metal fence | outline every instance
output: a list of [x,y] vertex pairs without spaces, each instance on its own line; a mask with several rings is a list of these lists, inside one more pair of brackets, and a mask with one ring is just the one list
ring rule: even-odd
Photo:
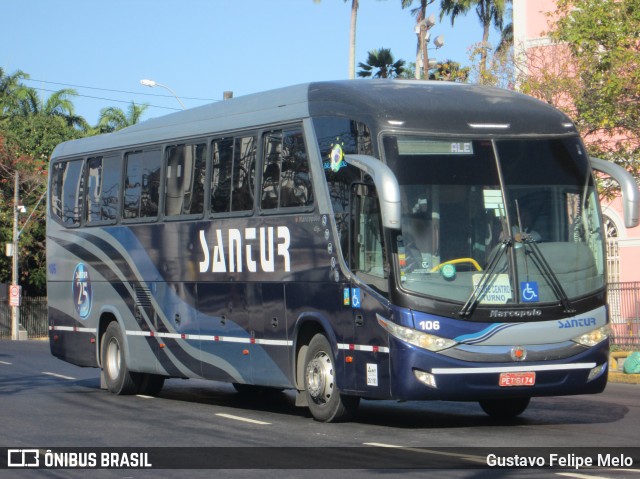
[[612,344],[624,350],[638,350],[640,346],[640,282],[620,282],[616,283],[609,283],[608,288],[608,300],[612,334]]
[[[44,338],[48,336],[47,307],[47,297],[23,297],[20,309],[20,323],[27,332],[29,339]],[[12,320],[11,316],[12,310],[7,301],[0,301],[0,338],[11,338],[11,324]]]
[[[640,282],[614,282],[608,284],[608,299],[612,333],[612,345],[624,350],[640,350]],[[20,309],[20,322],[31,339],[48,337],[47,308],[47,297],[23,297]],[[11,308],[6,301],[0,301],[0,338],[11,338]]]

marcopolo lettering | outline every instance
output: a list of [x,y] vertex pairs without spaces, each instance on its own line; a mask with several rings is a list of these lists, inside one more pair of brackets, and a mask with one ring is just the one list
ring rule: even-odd
[[538,317],[542,316],[542,311],[538,309],[520,310],[502,310],[494,309],[490,311],[490,318],[517,318]]
[[275,272],[276,257],[280,257],[283,262],[283,271],[289,272],[291,268],[289,249],[291,238],[289,228],[285,226],[267,227],[222,230],[218,229],[213,230],[211,243],[207,236],[205,230],[200,230],[199,237],[203,256],[203,260],[199,262],[199,269],[200,273],[212,272],[216,273],[235,272],[243,272],[245,267],[247,271],[254,273],[259,271],[268,273]]

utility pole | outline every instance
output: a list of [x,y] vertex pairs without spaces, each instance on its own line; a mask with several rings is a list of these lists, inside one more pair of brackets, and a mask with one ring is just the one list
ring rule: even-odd
[[[14,185],[14,206],[13,211],[14,215],[13,222],[13,237],[12,258],[13,262],[12,275],[12,285],[15,287],[19,287],[19,257],[18,253],[19,235],[19,173],[17,169],[15,170]],[[20,313],[19,306],[14,305],[12,308],[12,340],[19,340],[19,319]]]

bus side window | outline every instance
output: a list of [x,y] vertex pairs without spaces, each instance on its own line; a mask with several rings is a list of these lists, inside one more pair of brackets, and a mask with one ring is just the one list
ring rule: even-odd
[[211,213],[225,213],[230,211],[231,205],[231,188],[232,174],[233,152],[233,138],[222,138],[224,139],[215,140],[212,145],[213,154],[211,182]]
[[87,223],[97,222],[102,219],[101,213],[102,179],[103,168],[102,161],[102,157],[94,157],[87,160],[87,179],[86,204],[85,211]]
[[126,154],[127,164],[125,176],[125,188],[124,211],[123,217],[126,219],[139,218],[152,218],[157,216],[159,203],[160,159],[160,150],[149,150],[140,152]]
[[119,154],[118,156],[105,157],[102,162],[103,166],[100,205],[101,203],[101,220],[111,223],[116,222],[119,213],[120,191],[120,186],[122,171],[122,158]]
[[51,168],[50,200],[51,215],[60,220],[62,219],[62,191],[63,193],[62,185],[64,174],[64,168],[67,162],[58,162],[53,164]]
[[199,214],[203,212],[204,202],[204,182],[206,166],[205,149],[205,144],[196,145],[178,145],[167,148],[166,157],[165,202],[165,216]]
[[309,165],[302,130],[296,128],[295,130],[270,132],[264,136],[264,164],[261,188],[261,209],[291,208],[309,206],[313,204],[313,198]]
[[292,131],[285,131],[283,140],[280,188],[280,207],[284,208],[289,207],[296,207],[309,206],[313,204],[313,195],[309,164],[302,130],[297,129]]
[[84,177],[83,170],[84,164],[83,160],[72,160],[64,163],[62,175],[62,187],[61,216],[63,223],[67,226],[78,226],[81,220],[82,214],[84,191]]
[[386,278],[388,278],[389,268],[386,258],[386,252],[384,240],[379,202],[375,189],[372,185],[359,183],[352,186],[352,233],[351,238],[352,252],[351,257],[352,263],[352,270],[369,284],[381,292],[388,292],[388,287]]
[[262,177],[261,196],[261,209],[273,209],[278,208],[280,188],[280,175],[282,159],[282,131],[268,133],[264,137],[264,165]]
[[89,158],[87,162],[87,175],[86,182],[87,186],[85,206],[85,220],[87,225],[98,224],[113,224],[117,219],[119,207],[119,186],[121,174],[121,156],[112,156],[110,157],[97,157]]
[[252,136],[250,137],[235,138],[235,144],[233,162],[233,167],[231,207],[231,211],[247,211],[253,209],[253,180],[255,176],[256,138]]

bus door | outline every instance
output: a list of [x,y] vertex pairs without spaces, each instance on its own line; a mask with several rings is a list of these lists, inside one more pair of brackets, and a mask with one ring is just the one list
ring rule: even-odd
[[355,276],[351,285],[351,304],[355,331],[353,353],[357,387],[360,392],[375,394],[389,394],[389,360],[387,336],[377,321],[377,315],[388,317],[387,303],[389,275],[389,267],[385,245],[378,197],[374,186],[366,184],[354,184],[352,188],[351,205],[350,267]]

